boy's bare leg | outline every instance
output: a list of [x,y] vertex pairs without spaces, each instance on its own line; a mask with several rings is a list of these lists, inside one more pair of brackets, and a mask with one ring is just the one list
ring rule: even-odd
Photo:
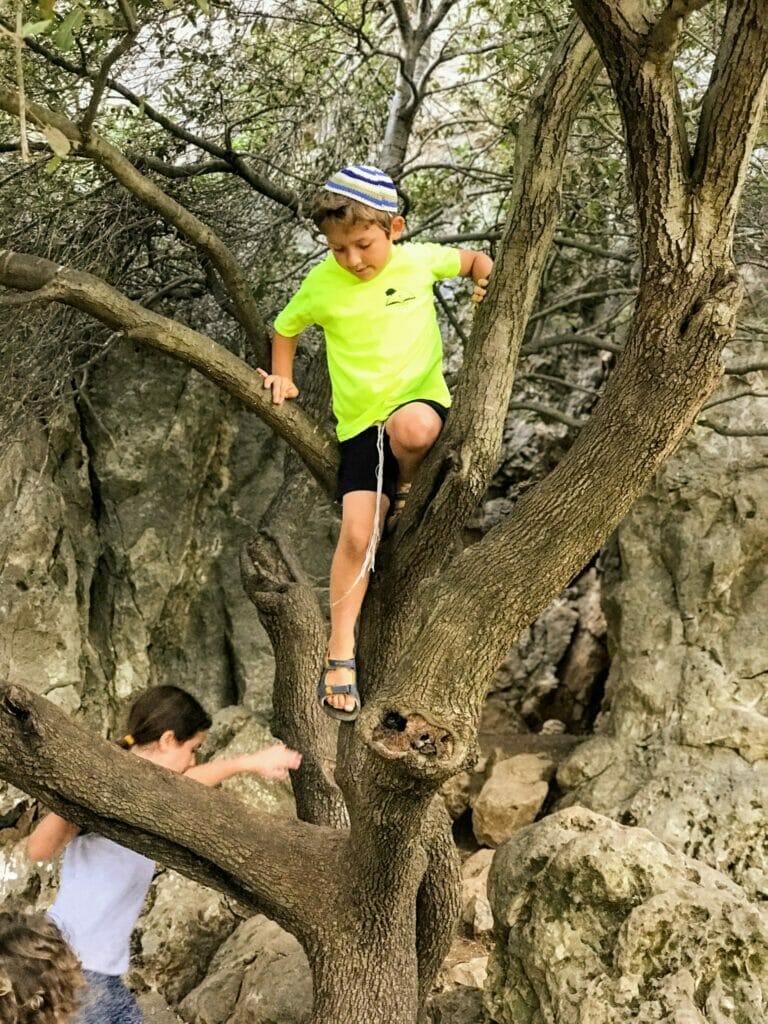
[[441,417],[428,404],[421,402],[411,402],[392,413],[387,421],[386,426],[392,451],[398,463],[399,471],[398,490],[404,485],[410,485],[419,466],[435,443],[441,432],[443,424]]
[[[331,631],[329,643],[329,658],[350,660],[355,654],[355,628],[366,591],[370,574],[368,570],[359,578],[373,529],[376,504],[376,493],[368,491],[352,491],[343,496],[341,531],[331,566],[330,581],[330,601]],[[329,685],[339,685],[354,681],[349,669],[328,670],[326,681]],[[352,710],[355,702],[347,695],[339,694],[326,697],[327,704],[339,709]],[[383,497],[381,501],[380,526],[383,525],[390,499]]]
[[399,475],[396,490],[396,498],[390,511],[390,526],[392,526],[399,515],[417,469],[437,439],[442,429],[442,419],[430,406],[422,402],[412,402],[395,411],[388,419],[386,426],[392,451],[398,463]]

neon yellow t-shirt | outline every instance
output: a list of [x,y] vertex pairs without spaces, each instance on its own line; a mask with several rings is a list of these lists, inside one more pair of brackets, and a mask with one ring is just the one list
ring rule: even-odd
[[428,399],[450,406],[450,397],[442,372],[442,343],[434,307],[432,287],[439,280],[460,275],[460,250],[437,245],[408,243],[394,246],[388,263],[373,280],[361,280],[338,264],[332,254],[310,271],[297,292],[275,320],[275,330],[285,337],[294,337],[313,323],[323,327],[339,441],[349,439],[375,423],[385,420],[397,407],[413,399]]

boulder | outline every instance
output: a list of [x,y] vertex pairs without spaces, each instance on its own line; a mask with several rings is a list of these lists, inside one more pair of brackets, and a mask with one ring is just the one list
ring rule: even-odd
[[518,832],[496,852],[489,878],[489,895],[497,926],[486,991],[486,1007],[495,1024],[649,1024],[660,1021],[694,1024],[764,1021],[768,1007],[768,918],[730,878],[682,854],[643,829],[625,827],[581,807],[570,807]]
[[[754,897],[768,895],[768,699],[765,630],[768,594],[768,437],[746,435],[765,430],[764,401],[745,398],[717,404],[707,416],[737,437],[700,426],[695,429],[621,525],[604,558],[604,600],[612,658],[597,735],[583,743],[558,769],[558,784],[566,792],[559,806],[581,804],[624,822],[647,827],[662,839],[728,873]],[[749,377],[755,390],[766,389],[765,374]],[[726,379],[720,399],[736,386]]]
[[223,896],[171,870],[165,870],[154,880],[150,907],[139,920],[132,941],[134,952],[131,975],[134,985],[157,991],[170,1003],[176,1004],[203,979],[213,955],[236,927],[237,921]]
[[498,845],[520,828],[534,820],[541,809],[548,794],[549,780],[554,773],[555,763],[544,755],[524,754],[497,762],[473,805],[473,830],[478,842],[482,845],[494,847]]
[[259,915],[241,924],[219,949],[212,961],[206,979],[185,998],[180,1007],[180,1011],[187,1024],[303,1024],[308,1018],[312,1004],[312,981],[308,962],[301,946],[295,938],[264,917]]
[[465,861],[462,867],[462,920],[469,928],[472,934],[476,937],[490,934],[493,928],[493,918],[487,895],[487,879],[493,855],[493,850],[480,850]]

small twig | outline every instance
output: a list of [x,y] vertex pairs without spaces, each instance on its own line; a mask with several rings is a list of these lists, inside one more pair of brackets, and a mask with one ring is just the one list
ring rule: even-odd
[[27,134],[25,86],[23,68],[23,58],[22,54],[23,44],[22,32],[23,26],[22,0],[18,0],[16,19],[16,36],[15,40],[17,84],[19,93],[19,115],[21,159],[24,163],[28,163],[30,159]]
[[708,420],[700,419],[696,422],[700,426],[706,427],[723,436],[736,438],[743,437],[768,437],[768,431],[731,428],[723,427]]
[[127,31],[116,45],[107,55],[101,65],[94,82],[93,90],[89,104],[80,126],[83,136],[88,134],[98,113],[99,106],[108,81],[109,70],[123,54],[129,50],[135,40],[138,30],[135,14],[128,0],[118,0],[119,6],[125,22]]
[[458,336],[464,349],[468,346],[469,339],[453,310],[438,286],[435,286],[433,290],[439,304]]
[[768,362],[758,362],[752,363],[725,367],[724,374],[738,376],[754,372],[764,371],[768,370]]
[[761,399],[768,398],[768,393],[762,392],[754,392],[749,390],[716,398],[708,402],[702,407],[702,411],[709,409],[715,406],[719,405],[743,398],[752,398]]
[[509,406],[509,410],[523,410],[533,412],[550,419],[556,420],[573,429],[579,429],[583,426],[585,421],[577,419],[543,404],[534,402],[512,401]]

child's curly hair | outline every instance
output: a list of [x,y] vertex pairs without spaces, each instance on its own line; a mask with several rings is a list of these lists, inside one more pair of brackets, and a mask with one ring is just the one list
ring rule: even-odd
[[63,938],[58,928],[41,913],[28,914],[2,911],[0,915],[0,1024],[67,1024],[79,1004],[78,994],[84,983],[80,962]]

